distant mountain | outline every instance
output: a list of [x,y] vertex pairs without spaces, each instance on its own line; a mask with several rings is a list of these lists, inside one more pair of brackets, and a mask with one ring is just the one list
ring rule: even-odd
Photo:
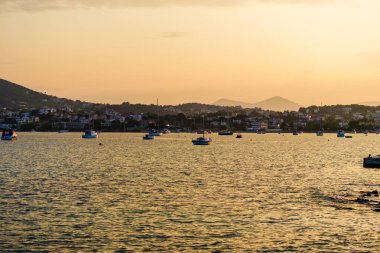
[[254,108],[256,104],[239,101],[237,101],[226,99],[222,98],[224,99],[220,99],[213,103],[212,103],[213,105],[224,106],[240,106],[244,108]]
[[380,101],[371,101],[373,102],[368,102],[358,103],[359,105],[372,106],[380,106]]
[[294,111],[298,111],[301,106],[302,108],[302,106],[294,102],[279,96],[276,96],[260,102],[253,104],[256,106],[254,107],[259,107],[266,110],[281,111],[289,110]]
[[225,99],[220,99],[212,104],[215,104],[213,105],[228,106],[240,106],[244,108],[254,108],[258,107],[264,109],[264,110],[283,111],[287,110],[298,111],[298,109],[302,106],[300,105],[287,99],[277,96],[265,100],[257,103],[250,103]]

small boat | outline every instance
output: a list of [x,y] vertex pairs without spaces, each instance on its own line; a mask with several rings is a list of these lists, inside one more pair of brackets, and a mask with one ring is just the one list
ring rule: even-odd
[[369,156],[363,159],[363,167],[368,168],[380,168],[380,155],[374,156],[373,158],[370,154]]
[[[193,145],[210,145],[212,140],[211,138],[206,138],[205,135],[205,131],[203,130],[203,136],[201,137],[199,137],[194,140],[192,140]],[[204,115],[203,117],[203,128],[204,130]]]
[[17,139],[17,135],[15,131],[11,129],[8,129],[3,131],[1,136],[1,140],[15,140]]
[[242,134],[238,133],[236,136],[236,138],[242,138]]
[[316,135],[319,136],[323,136],[324,134],[325,133],[321,130],[320,130],[316,132]]
[[347,135],[346,134],[345,138],[353,138],[353,136]]
[[153,140],[154,138],[155,137],[149,134],[147,134],[143,136],[143,140]]
[[163,129],[162,133],[165,134],[169,134],[172,132],[168,129]]
[[162,136],[162,132],[155,130],[151,130],[150,132],[149,130],[149,135],[152,136]]
[[193,140],[192,141],[193,144],[196,145],[210,145],[212,140],[211,138],[199,137],[197,139]]
[[84,134],[83,133],[82,138],[86,139],[90,139],[97,138],[98,136],[97,132],[93,130],[86,130]]
[[231,135],[235,134],[231,131],[225,130],[223,131],[221,131],[217,134],[222,135]]
[[345,134],[343,130],[339,130],[337,133],[337,137],[342,138],[346,137],[345,136]]

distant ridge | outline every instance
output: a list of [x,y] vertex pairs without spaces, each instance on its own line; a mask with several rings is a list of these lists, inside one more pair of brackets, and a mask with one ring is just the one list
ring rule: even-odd
[[256,107],[259,107],[266,110],[281,111],[289,110],[292,111],[298,111],[301,106],[302,108],[302,106],[292,101],[279,96],[275,96],[275,97],[270,98],[260,102],[256,103],[255,104]]
[[240,106],[244,108],[255,108],[255,104],[251,103],[244,102],[240,101],[236,101],[222,98],[222,99],[217,100],[216,102],[212,103],[213,105],[224,106]]
[[275,96],[275,97],[270,98],[257,103],[250,103],[225,99],[220,99],[212,104],[215,104],[213,105],[228,106],[240,106],[244,108],[257,108],[255,107],[261,108],[265,110],[282,111],[289,110],[294,111],[298,111],[301,106],[301,105],[289,100],[279,96]]
[[380,106],[380,101],[373,101],[371,102],[366,102],[358,103],[359,105],[372,106]]

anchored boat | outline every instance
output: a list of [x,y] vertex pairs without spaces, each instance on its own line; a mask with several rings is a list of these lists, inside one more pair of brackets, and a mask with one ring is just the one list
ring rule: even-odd
[[201,137],[196,138],[198,139],[192,140],[193,145],[210,145],[212,140],[211,138],[207,138],[205,137],[204,124],[204,115],[203,118],[203,134],[202,132],[203,136]]
[[380,155],[374,156],[369,155],[369,156],[363,159],[363,167],[368,168],[380,168]]
[[147,135],[143,136],[143,140],[153,140],[154,138],[154,136],[149,134],[145,134]]
[[87,139],[97,138],[98,136],[97,132],[93,130],[86,130],[84,134],[83,133],[82,138]]
[[17,139],[17,135],[15,131],[11,129],[8,129],[3,131],[1,136],[1,140],[13,140]]

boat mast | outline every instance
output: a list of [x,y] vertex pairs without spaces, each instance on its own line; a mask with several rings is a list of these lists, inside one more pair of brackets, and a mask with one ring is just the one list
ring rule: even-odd
[[204,115],[202,115],[203,121],[203,139],[205,136],[204,134],[205,130],[204,117]]
[[160,117],[159,112],[158,97],[157,99],[157,129],[158,127],[157,131],[159,131],[160,128],[159,123],[159,115]]

